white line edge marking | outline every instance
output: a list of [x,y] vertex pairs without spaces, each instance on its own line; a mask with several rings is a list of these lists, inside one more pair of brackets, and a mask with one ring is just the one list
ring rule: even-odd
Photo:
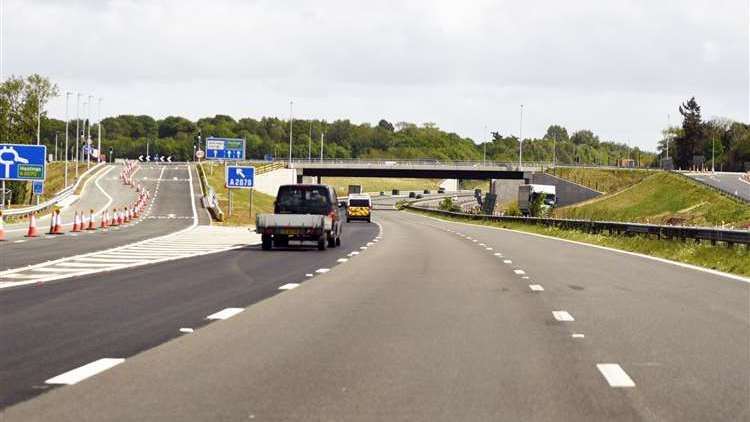
[[601,363],[596,365],[598,369],[610,386],[614,388],[624,388],[635,387],[635,383],[621,367],[619,364],[611,363]]
[[543,286],[536,284],[530,284],[529,287],[532,291],[544,291],[544,290]]
[[337,262],[342,263],[348,262],[348,259],[346,258],[339,258],[337,261]]
[[559,311],[552,311],[554,318],[558,321],[566,322],[570,322],[575,321],[575,320],[572,315],[568,312],[563,310]]
[[570,336],[573,338],[583,338],[585,337],[584,334],[580,333],[574,333]]
[[514,269],[514,273],[518,275],[522,275],[526,274],[524,270],[520,269],[516,269],[515,271]]
[[308,273],[304,275],[307,277],[311,277],[315,276],[311,273]]
[[[470,226],[472,227],[487,228],[500,231],[505,231],[563,242],[619,253],[659,262],[706,273],[743,282],[750,284],[750,278],[698,266],[690,264],[674,261],[668,259],[646,255],[640,253],[628,251],[582,242],[545,235],[504,228],[474,224],[452,221],[451,223]],[[414,213],[409,213],[416,216],[427,218],[443,222],[447,221],[435,217],[427,216]]]
[[125,359],[119,358],[102,358],[54,377],[46,380],[45,383],[50,384],[58,384],[73,385],[87,378],[91,377],[109,369],[125,361]]
[[194,331],[194,329],[192,328],[181,328],[180,327],[179,332],[184,333],[193,333]]
[[321,274],[326,273],[330,271],[330,269],[326,268],[322,268],[318,269],[314,272]]
[[206,319],[213,320],[224,320],[232,317],[245,310],[242,308],[226,308],[222,310],[213,314],[207,316]]
[[512,260],[505,259],[503,262],[506,264],[512,264]]
[[297,283],[288,283],[279,287],[278,290],[291,290],[299,286],[299,284]]

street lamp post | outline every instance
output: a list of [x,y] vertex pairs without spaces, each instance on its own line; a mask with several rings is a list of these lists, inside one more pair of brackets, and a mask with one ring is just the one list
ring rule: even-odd
[[36,135],[37,139],[37,145],[40,145],[40,131],[41,109],[41,93],[40,91],[37,95],[37,131]]
[[522,144],[523,140],[522,136],[523,124],[523,104],[521,104],[520,109],[520,118],[519,139],[519,170],[521,169],[522,165]]
[[98,155],[97,160],[97,164],[100,160],[101,154],[101,107],[102,99],[101,96],[98,100],[98,113],[97,119],[98,133],[97,135],[98,139],[97,151]]
[[69,137],[69,120],[68,109],[70,92],[66,92],[66,97],[65,118],[66,122],[65,127],[65,155],[64,176],[64,180],[66,189],[68,185],[68,159],[69,143],[68,145]]
[[320,156],[320,160],[322,163],[323,159],[324,143],[324,132],[321,132]]
[[81,135],[80,128],[80,107],[79,109],[81,93],[77,93],[76,106],[76,142],[75,165],[75,176],[77,180],[79,176],[78,164],[79,166],[79,150],[80,152],[79,144],[79,140]]
[[88,95],[88,125],[86,138],[87,156],[87,170],[90,166],[91,158],[91,118],[93,106],[92,100],[94,96]]
[[[290,101],[290,118],[289,141],[289,167],[291,170],[292,166],[292,150],[293,128],[293,101]],[[296,182],[296,177],[294,177],[294,173],[292,172],[294,178],[293,183]]]
[[308,161],[311,161],[311,153],[312,135],[312,120],[311,118],[310,125],[309,141],[308,148]]

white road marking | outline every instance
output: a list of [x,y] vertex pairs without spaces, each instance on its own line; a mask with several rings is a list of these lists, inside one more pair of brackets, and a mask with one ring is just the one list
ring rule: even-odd
[[514,269],[514,273],[518,275],[522,275],[526,274],[524,270],[520,269],[516,269],[515,271]]
[[316,273],[320,273],[321,274],[326,273],[330,271],[330,269],[326,268],[320,268],[315,271]]
[[367,242],[366,246],[367,245],[368,246],[372,246],[375,244],[372,242]]
[[368,248],[366,246],[362,246],[361,248],[360,246],[360,250],[365,250]]
[[243,308],[227,308],[220,311],[210,315],[206,317],[206,319],[215,320],[224,320],[229,318],[243,311]]
[[110,263],[101,263],[79,262],[63,262],[56,265],[60,267],[81,268],[89,268],[106,267],[110,267],[114,266]]
[[473,243],[479,242],[475,239],[473,239],[472,242],[475,242]]
[[503,256],[502,253],[494,253],[494,256],[501,257]]
[[578,333],[574,333],[570,336],[573,338],[584,338],[584,334]]
[[527,276],[523,276],[520,278],[525,279],[529,279],[529,277]]
[[635,383],[621,367],[619,364],[609,363],[605,363],[596,365],[598,369],[612,388],[635,387]]
[[178,330],[182,333],[193,333],[194,331],[194,329],[190,328],[181,328]]
[[512,260],[511,260],[506,259],[502,261],[506,264],[512,264]]
[[349,260],[346,258],[339,258],[337,261],[337,262],[342,263],[346,262]]
[[315,276],[311,273],[308,273],[304,275],[307,277],[311,277]]
[[73,385],[87,378],[91,377],[111,368],[123,362],[126,359],[118,358],[103,358],[95,361],[46,380],[45,383],[50,384],[58,384]]
[[295,288],[299,286],[299,284],[297,283],[288,283],[284,285],[283,284],[280,288],[279,286],[279,290],[290,290]]
[[494,249],[491,247],[486,247],[485,249],[488,251],[492,251]]
[[552,312],[554,317],[557,321],[570,322],[575,321],[575,320],[571,314],[566,311],[554,311]]
[[20,240],[16,240],[12,243],[23,243],[27,241],[22,239]]
[[532,284],[528,286],[533,291],[544,291],[544,290],[543,286],[536,284]]
[[479,243],[479,246],[485,247],[486,245],[487,244],[481,243]]

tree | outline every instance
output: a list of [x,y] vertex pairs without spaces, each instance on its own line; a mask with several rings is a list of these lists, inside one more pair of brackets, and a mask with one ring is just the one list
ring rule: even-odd
[[696,101],[694,96],[691,99],[679,106],[679,112],[683,116],[682,131],[682,135],[675,139],[676,154],[675,155],[675,167],[687,169],[693,166],[693,160],[695,155],[703,155],[704,131],[701,115],[701,108]]
[[553,140],[557,142],[557,143],[561,143],[568,142],[570,139],[566,128],[558,125],[549,126],[545,135],[544,134],[544,139]]

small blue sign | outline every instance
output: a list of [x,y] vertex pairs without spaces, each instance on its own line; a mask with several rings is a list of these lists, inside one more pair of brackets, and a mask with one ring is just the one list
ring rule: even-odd
[[205,158],[209,160],[245,160],[245,139],[219,138],[208,137],[206,140],[206,154]]
[[226,187],[230,189],[235,188],[244,188],[246,189],[254,187],[255,168],[251,166],[226,166],[225,183]]
[[274,156],[271,154],[265,154],[264,157],[264,161],[268,161],[270,162],[274,161]]
[[38,196],[43,195],[44,191],[44,182],[42,181],[32,181],[33,194]]
[[25,181],[36,180],[43,181],[46,176],[46,146],[42,145],[8,144],[0,144],[0,180],[16,180]]

